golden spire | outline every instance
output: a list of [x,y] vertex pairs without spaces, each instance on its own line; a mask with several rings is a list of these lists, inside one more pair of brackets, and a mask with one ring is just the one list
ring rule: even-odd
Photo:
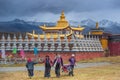
[[34,29],[32,32],[32,35],[36,34],[35,33]]
[[78,29],[79,28],[82,26],[78,25]]
[[55,26],[60,27],[64,27],[69,25],[68,21],[65,19],[64,11],[62,11],[61,14],[60,18],[57,22],[57,25]]
[[65,18],[64,11],[61,12],[60,20],[65,20]]
[[100,28],[99,27],[99,23],[97,21],[96,23],[96,29]]
[[45,27],[46,27],[45,23],[44,26]]
[[87,33],[90,35],[91,35],[91,32]]

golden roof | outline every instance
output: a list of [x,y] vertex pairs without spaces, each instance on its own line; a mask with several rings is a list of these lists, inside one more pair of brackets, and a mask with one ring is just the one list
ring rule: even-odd
[[40,27],[41,29],[46,30],[58,30],[67,28],[69,25],[68,21],[66,21],[64,13],[64,11],[62,11],[60,18],[57,22],[56,26],[50,27],[45,26],[47,25],[41,26]]
[[84,38],[84,36],[82,35],[74,35],[79,38]]
[[84,27],[81,27],[80,25],[77,27],[71,27],[72,30],[79,31],[83,31],[84,29]]
[[100,23],[96,22],[96,28],[91,30],[90,33],[93,35],[101,35],[105,32],[103,30],[99,28],[99,24]]
[[[85,28],[80,26],[76,27],[70,27],[69,23],[68,22],[65,18],[64,11],[62,11],[60,18],[57,22],[56,26],[51,27],[47,27],[45,24],[42,26],[40,26],[41,29],[45,31],[46,30],[61,30],[66,29],[66,28],[70,30],[70,33],[66,35],[66,36],[70,36],[72,33],[73,35],[72,31],[81,31]],[[35,33],[33,30],[33,33],[29,33],[26,34],[29,35],[31,38],[32,36],[38,38],[38,35],[37,34],[33,34]],[[46,35],[47,38],[50,38],[51,36],[51,34],[46,34],[42,34],[41,33],[40,38],[44,38],[44,35]],[[56,34],[52,34],[54,38],[57,38],[58,36],[57,32]],[[65,37],[65,36],[65,34],[60,34],[60,37]]]
[[[27,33],[30,37],[35,36],[33,37],[38,38],[38,34],[34,34],[34,35],[30,33]],[[51,38],[51,35],[50,34],[46,34],[46,38]],[[40,34],[40,38],[42,38],[43,39],[45,35],[44,34]],[[53,37],[54,38],[58,38],[58,34],[54,34]],[[63,35],[60,35],[60,37],[65,37],[65,35],[61,34]],[[71,35],[72,34],[68,34],[67,36],[66,34],[67,37]]]
[[101,31],[92,31],[91,34],[94,35],[101,35],[105,32]]
[[[54,37],[52,38],[58,38],[58,34],[45,34],[40,34],[40,38],[44,38],[46,35],[46,38],[51,38],[51,35]],[[38,38],[38,34],[27,33],[27,35],[29,35],[30,37],[34,36],[32,37]],[[68,34],[66,34],[67,37],[73,34],[72,29],[71,32]],[[60,37],[65,37],[65,34],[60,34]]]
[[[44,38],[46,35],[46,38],[51,38],[51,35],[54,37],[52,38],[58,38],[58,36],[59,34],[44,34],[40,34],[40,38]],[[32,37],[33,35],[34,38],[38,38],[38,34],[35,34],[35,33],[34,29],[32,33],[26,33],[28,36]],[[69,36],[73,34],[73,31],[71,30],[69,31],[71,32],[67,34],[61,34],[60,33],[60,37],[65,37],[65,35],[68,37]]]
[[[64,11],[62,11],[60,18],[57,22],[56,26],[51,27],[47,27],[45,24],[42,26],[39,27],[43,30],[59,30],[64,29],[69,27],[69,23],[68,22],[65,18]],[[78,28],[73,28],[73,27],[70,29],[81,31],[85,28],[78,26]]]
[[47,27],[44,25],[45,26],[40,26],[41,29],[46,30],[59,30],[64,29],[70,26],[68,25],[67,25],[60,27],[54,26],[56,27]]

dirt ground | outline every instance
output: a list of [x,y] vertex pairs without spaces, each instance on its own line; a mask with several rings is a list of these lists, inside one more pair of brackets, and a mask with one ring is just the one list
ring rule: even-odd
[[[74,72],[74,76],[72,77],[73,76],[68,76],[68,73],[61,72],[61,76],[60,78],[56,78],[55,75],[54,71],[51,71],[51,78],[50,76],[49,80],[120,80],[120,63],[116,63],[114,64],[103,66],[93,67],[85,68],[75,69]],[[44,78],[44,71],[35,71],[34,76],[32,79],[29,79],[28,75],[27,77],[27,71],[21,71],[17,72],[0,72],[0,80],[48,80],[48,78]]]

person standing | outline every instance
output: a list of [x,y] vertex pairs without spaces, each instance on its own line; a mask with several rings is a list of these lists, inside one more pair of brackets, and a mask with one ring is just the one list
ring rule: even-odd
[[61,56],[59,55],[57,55],[54,61],[54,62],[53,66],[55,67],[55,71],[56,77],[60,77],[60,69],[62,65],[63,67],[63,60]]
[[4,63],[6,64],[7,62],[5,49],[2,49],[1,51],[2,55],[1,53],[1,58],[4,59]]
[[18,55],[17,54],[17,48],[13,48],[12,52],[14,56],[15,63],[17,63],[17,59]]
[[34,55],[37,56],[38,52],[38,48],[36,47],[34,47]]
[[69,76],[74,76],[74,72],[73,72],[75,64],[76,66],[76,61],[75,56],[73,53],[70,59],[69,59],[71,70],[69,72]]
[[17,52],[17,48],[13,48],[13,51],[12,52],[15,56],[16,57]]
[[34,55],[37,60],[38,58],[38,48],[36,47],[34,47]]
[[25,59],[25,54],[23,49],[20,50],[20,56],[23,58],[21,59]]
[[31,60],[33,59],[30,58],[27,60],[26,67],[28,71],[28,75],[30,78],[31,79],[34,75],[34,65],[38,63]]
[[44,60],[45,66],[45,70],[44,77],[48,77],[48,79],[51,75],[50,74],[52,63],[52,62],[49,57],[48,54],[45,58],[45,62]]

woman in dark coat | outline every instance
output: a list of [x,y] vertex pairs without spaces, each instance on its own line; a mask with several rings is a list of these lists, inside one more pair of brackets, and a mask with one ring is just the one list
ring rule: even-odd
[[30,57],[27,61],[26,66],[26,67],[28,71],[28,75],[31,79],[34,75],[34,65],[38,63],[37,62],[33,62]]
[[49,57],[50,56],[46,56],[44,63],[45,63],[45,72],[44,77],[48,77],[49,79],[50,75],[50,74],[52,62]]
[[57,55],[54,61],[54,65],[53,66],[55,67],[55,71],[56,77],[60,77],[60,69],[62,65],[63,67],[63,61],[61,56],[59,55]]

